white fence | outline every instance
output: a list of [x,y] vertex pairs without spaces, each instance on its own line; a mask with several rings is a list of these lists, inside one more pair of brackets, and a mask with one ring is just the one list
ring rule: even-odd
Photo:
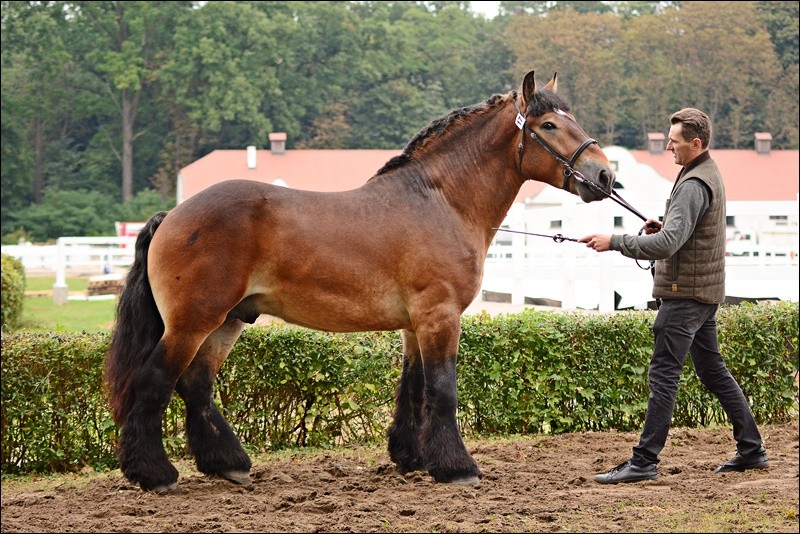
[[68,289],[66,282],[66,273],[68,269],[97,274],[107,274],[117,269],[127,269],[133,262],[136,237],[60,237],[55,245],[41,246],[28,244],[22,245],[2,245],[2,253],[15,257],[21,261],[26,270],[41,270],[55,272],[56,278],[53,288],[53,299],[55,303],[61,304],[67,301]]
[[[598,253],[582,244],[569,241],[558,243],[550,238],[499,231],[492,245],[485,266],[482,292],[510,294],[512,304],[523,304],[527,299],[544,299],[561,302],[562,309],[594,309],[605,311],[631,307],[643,310],[652,299],[652,275],[647,261],[636,261],[613,251]],[[503,225],[509,229],[547,235],[561,234],[566,237],[578,239],[591,233],[636,234],[644,222],[615,204],[607,201],[588,204],[578,204],[526,210],[522,205],[514,205]],[[798,257],[796,249],[755,246],[746,256],[727,256],[726,261],[726,296],[751,299],[776,299],[798,301]],[[659,213],[663,206],[643,206],[645,215]]]

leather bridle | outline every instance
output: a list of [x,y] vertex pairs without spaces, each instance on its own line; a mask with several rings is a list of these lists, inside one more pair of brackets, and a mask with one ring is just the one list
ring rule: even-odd
[[574,169],[574,165],[581,153],[592,144],[597,144],[596,140],[592,138],[588,138],[582,142],[570,158],[566,158],[557,151],[543,139],[532,130],[526,123],[527,115],[522,115],[515,99],[514,104],[517,114],[515,120],[515,124],[522,132],[518,148],[517,166],[520,175],[524,178],[522,171],[522,158],[526,133],[542,147],[546,151],[550,154],[564,166],[564,181],[561,187],[569,192],[569,180],[573,178],[585,184],[590,182],[578,171]]
[[575,163],[584,150],[593,144],[598,144],[594,138],[588,138],[582,142],[569,159],[563,156],[530,128],[526,123],[527,115],[522,115],[514,98],[514,106],[516,111],[515,124],[522,132],[517,151],[517,170],[523,179],[527,180],[522,172],[522,158],[526,133],[534,140],[547,152],[564,165],[564,181],[562,185],[563,189],[569,191],[570,179],[580,182],[597,194],[611,199],[639,217],[643,222],[648,219],[634,208],[613,189],[611,194],[607,193],[596,184],[586,179],[584,175],[574,168]]
[[[584,175],[574,168],[577,159],[586,148],[593,144],[598,144],[594,138],[588,138],[582,142],[569,159],[563,156],[530,128],[526,122],[527,114],[522,116],[515,98],[514,105],[516,111],[515,124],[522,132],[518,146],[517,169],[522,179],[527,180],[522,172],[522,158],[526,133],[534,140],[547,152],[564,165],[564,181],[562,185],[563,189],[569,191],[569,182],[571,178],[583,184],[599,195],[611,199],[627,209],[644,221],[648,219],[634,208],[613,189],[611,194],[607,193],[594,183],[586,179]],[[566,237],[560,234],[549,235],[499,228],[492,228],[496,230],[552,238],[555,242],[560,243],[566,240],[578,242],[577,239]],[[654,261],[650,261],[650,267],[643,267],[636,260],[637,266],[643,269],[649,269],[654,272]],[[644,231],[644,226],[639,234]]]

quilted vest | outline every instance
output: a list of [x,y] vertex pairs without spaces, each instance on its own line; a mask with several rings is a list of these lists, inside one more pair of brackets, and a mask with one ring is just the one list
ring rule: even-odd
[[675,192],[682,183],[691,178],[702,180],[711,190],[710,206],[698,221],[694,231],[684,245],[673,256],[656,262],[653,292],[653,298],[672,299],[692,299],[709,304],[725,302],[726,201],[724,185],[718,168],[715,162],[710,158],[688,171],[682,170],[666,203],[664,220],[665,224],[669,218],[670,204]]

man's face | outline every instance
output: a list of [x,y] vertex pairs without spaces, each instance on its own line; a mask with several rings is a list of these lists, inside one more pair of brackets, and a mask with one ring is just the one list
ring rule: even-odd
[[682,133],[682,123],[676,123],[671,125],[668,138],[667,149],[673,152],[675,164],[683,166],[692,161],[697,154],[695,144],[699,146],[699,140],[695,143],[685,140]]

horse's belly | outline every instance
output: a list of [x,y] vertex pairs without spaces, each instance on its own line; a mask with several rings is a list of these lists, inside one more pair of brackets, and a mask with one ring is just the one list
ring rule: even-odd
[[355,291],[351,288],[341,287],[335,290],[312,283],[287,288],[287,284],[265,291],[264,304],[260,312],[280,317],[287,322],[314,329],[335,332],[348,332],[382,330],[394,330],[410,327],[410,322],[405,305],[398,296],[386,291],[371,291],[368,286]]

